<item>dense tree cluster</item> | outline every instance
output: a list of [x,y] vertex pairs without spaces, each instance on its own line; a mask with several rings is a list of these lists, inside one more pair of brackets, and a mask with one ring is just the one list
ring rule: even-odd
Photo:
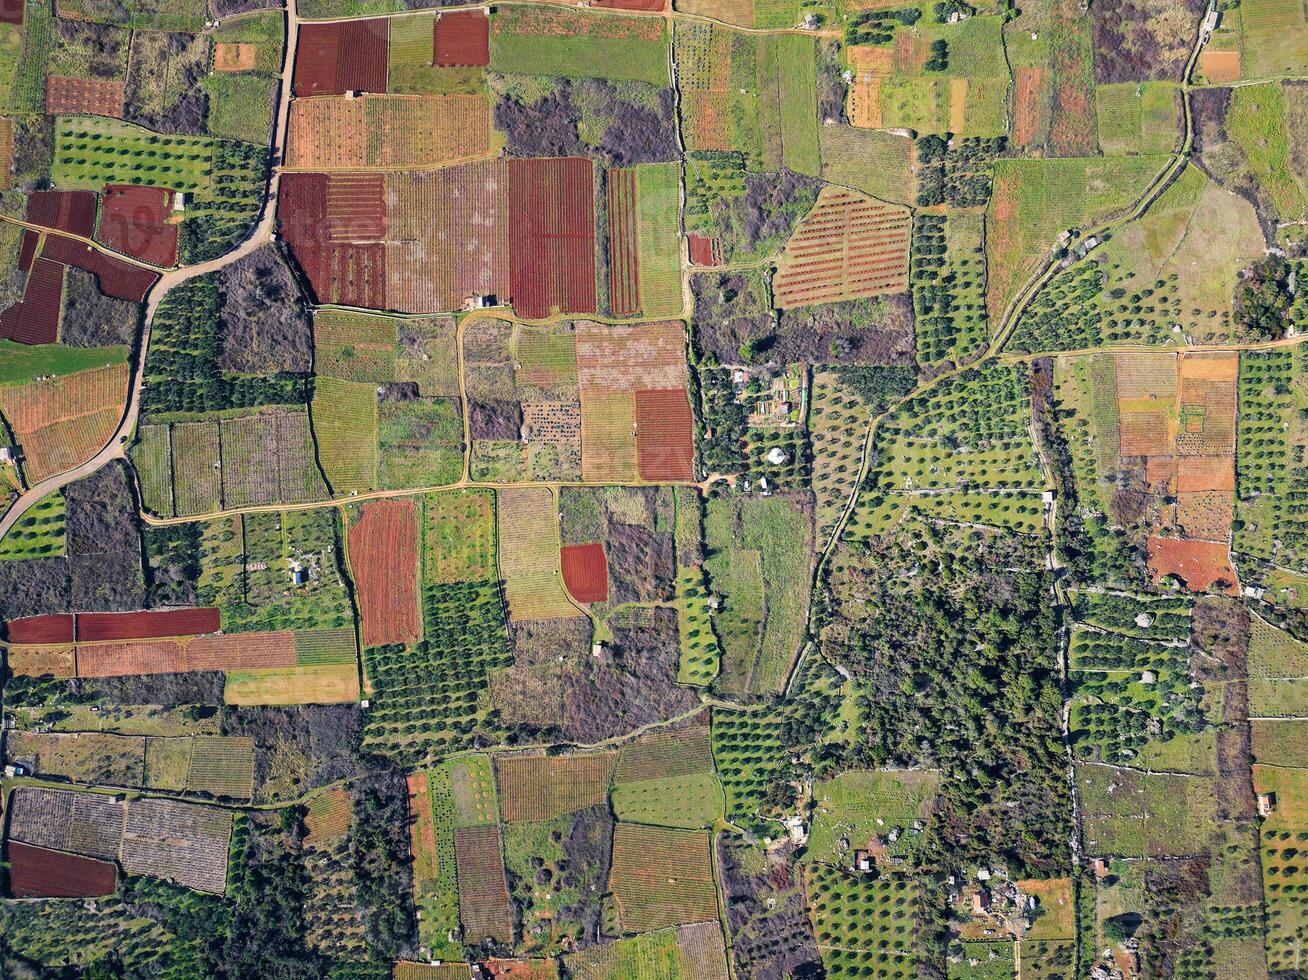
[[[944,203],[955,208],[981,207],[989,201],[991,182],[991,162],[1007,148],[1005,137],[953,139],[952,134],[923,136],[916,141],[918,164],[918,192],[916,201],[917,207],[930,207]],[[931,70],[943,70],[947,65],[947,51],[933,49],[932,55],[945,63]]]
[[945,770],[935,828],[924,853],[933,866],[957,868],[978,861],[1003,861],[1014,874],[1055,872],[1069,861],[1066,827],[1071,805],[1066,784],[1056,646],[1059,617],[1050,600],[1051,574],[1045,569],[1040,540],[911,522],[872,552],[851,554],[825,630],[827,654],[856,679],[863,724],[849,750],[851,766],[927,766]]
[[1288,321],[1287,314],[1294,300],[1292,285],[1293,266],[1282,257],[1271,255],[1258,261],[1247,271],[1238,284],[1235,294],[1235,320],[1245,335],[1258,340],[1273,340],[1284,337]]

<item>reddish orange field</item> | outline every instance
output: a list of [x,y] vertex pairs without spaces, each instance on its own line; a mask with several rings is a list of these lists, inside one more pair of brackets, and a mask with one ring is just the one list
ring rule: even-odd
[[422,624],[417,591],[417,518],[412,500],[384,500],[365,504],[349,532],[349,550],[358,588],[363,641],[366,647],[417,641],[422,635]]

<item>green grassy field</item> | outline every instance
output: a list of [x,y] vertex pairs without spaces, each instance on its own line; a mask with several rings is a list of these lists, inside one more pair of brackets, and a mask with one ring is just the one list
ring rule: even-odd
[[680,165],[675,163],[642,164],[636,168],[639,288],[642,311],[645,316],[674,316],[680,314],[684,304],[681,279],[681,249],[679,233],[680,179]]
[[319,458],[332,491],[337,496],[347,495],[354,491],[366,491],[377,487],[377,436],[378,414],[376,390],[372,385],[343,381],[334,378],[320,377],[316,379],[310,410]]
[[1170,153],[1177,141],[1180,126],[1175,86],[1167,82],[1154,82],[1145,84],[1129,83],[1096,86],[1096,105],[1100,143],[1106,155]]
[[19,30],[22,38],[22,50],[14,76],[7,105],[11,113],[39,113],[44,111],[47,68],[56,22],[52,9],[53,4],[31,4],[31,9],[25,11],[25,22]]
[[616,980],[620,977],[632,980],[663,980],[682,977],[675,930],[665,929],[627,938],[567,955],[564,960],[571,974],[583,980]]
[[[490,67],[491,71],[579,78],[592,77],[646,82],[663,87],[668,85],[667,38],[653,40],[616,28],[610,20],[592,14],[589,19],[566,9],[548,11],[539,18],[516,8],[502,8],[492,20],[490,43]],[[544,21],[549,24],[550,33],[538,32],[536,26]]]
[[1268,195],[1277,212],[1284,221],[1303,220],[1308,214],[1305,190],[1299,183],[1291,167],[1289,143],[1286,122],[1286,99],[1279,84],[1267,83],[1262,85],[1239,86],[1232,89],[1231,100],[1225,119],[1225,127],[1230,137],[1244,152],[1251,174]]
[[486,490],[461,490],[434,494],[424,498],[423,543],[423,579],[426,584],[452,584],[460,582],[479,582],[498,577],[496,553],[495,503],[493,492]]
[[121,362],[126,359],[126,347],[72,348],[57,344],[39,345],[26,345],[0,339],[0,386],[25,384],[45,375],[65,375]]
[[612,806],[618,818],[625,821],[691,829],[710,826],[723,815],[724,801],[723,793],[715,775],[710,772],[616,784],[612,792]]
[[275,82],[265,76],[254,74],[216,73],[205,77],[201,84],[209,96],[208,128],[214,135],[254,143],[266,143],[269,138]]
[[704,564],[714,592],[723,596],[723,604],[714,618],[722,644],[722,672],[715,684],[724,690],[757,693],[778,691],[784,683],[803,636],[808,603],[807,580],[813,545],[811,516],[785,497],[710,500],[704,527],[710,556]]
[[1234,13],[1240,29],[1241,74],[1246,80],[1289,75],[1301,75],[1308,67],[1308,15],[1301,4],[1292,0],[1245,0]]
[[757,38],[758,92],[760,120],[764,139],[764,165],[768,170],[784,166],[798,173],[819,176],[821,169],[816,112],[816,58],[813,40],[799,35],[776,35]]
[[56,491],[43,498],[31,507],[0,542],[0,560],[9,560],[52,557],[63,554],[65,549],[65,504],[62,492]]
[[[452,933],[457,934],[459,927],[459,906],[454,851],[454,807],[451,777],[452,763],[446,763],[425,772],[427,795],[418,797],[418,802],[426,804],[429,810],[415,814],[420,835],[430,826],[431,832],[430,846],[424,846],[414,857],[414,901],[422,914],[418,921],[419,939],[438,956],[460,957],[462,953],[461,943],[448,937]],[[419,839],[426,845],[425,835]]]
[[53,179],[60,187],[101,190],[106,183],[140,184],[164,186],[190,193],[207,194],[211,188],[214,141],[208,138],[188,136],[163,136],[122,121],[101,117],[61,116],[56,119]]
[[702,687],[709,685],[719,673],[721,653],[713,630],[704,573],[699,566],[679,568],[676,585],[676,602],[678,606],[681,650],[677,682]]
[[841,124],[819,126],[821,175],[826,181],[860,190],[876,198],[894,203],[911,204],[916,196],[915,179],[911,171],[912,141],[901,135],[881,130],[864,129]]
[[456,482],[463,472],[463,427],[456,403],[451,399],[420,399],[412,401],[387,401],[380,403],[378,429],[380,486],[385,489],[434,486]]
[[21,25],[3,24],[0,28],[0,106],[9,107],[13,105],[14,85],[23,50],[23,29]]
[[873,836],[885,839],[892,830],[898,829],[899,839],[889,846],[892,854],[902,855],[910,853],[914,838],[911,831],[915,822],[926,819],[931,813],[941,776],[933,771],[899,770],[895,771],[851,771],[814,785],[815,812],[804,860],[850,866],[854,858],[849,848],[860,848]]
[[962,958],[960,962],[949,961],[948,980],[1012,980],[1015,974],[1014,947],[1012,942],[994,941],[961,942]]
[[1093,226],[1128,206],[1168,161],[1168,157],[1146,156],[1093,159],[1000,159],[994,163],[994,187],[987,217],[988,306],[992,327],[1007,304],[1061,231],[1076,227]]
[[[213,32],[214,43],[251,43],[256,45],[255,73],[274,74],[280,70],[281,50],[284,43],[284,24],[282,15],[276,11],[270,10],[233,19],[223,18]],[[430,32],[427,39],[430,50]]]
[[174,485],[170,427],[165,425],[145,425],[138,428],[136,445],[132,448],[131,458],[137,472],[143,504],[150,513],[166,517],[175,515],[175,504],[173,498]]
[[1084,848],[1089,855],[1162,856],[1191,853],[1194,839],[1205,833],[1215,819],[1214,780],[1206,777],[1145,773],[1096,765],[1077,765],[1076,779],[1083,817]]

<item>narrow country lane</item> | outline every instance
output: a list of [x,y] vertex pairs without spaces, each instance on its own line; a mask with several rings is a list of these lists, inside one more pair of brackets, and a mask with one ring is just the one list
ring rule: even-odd
[[286,0],[286,29],[279,100],[276,108],[271,147],[269,180],[258,222],[250,235],[232,250],[217,258],[164,273],[147,296],[140,350],[124,412],[118,426],[106,444],[93,456],[76,467],[50,477],[32,486],[17,498],[0,520],[0,540],[18,522],[30,507],[50,493],[91,474],[113,460],[125,458],[127,444],[137,423],[153,319],[163,298],[173,288],[195,277],[214,272],[252,253],[272,240],[281,167],[285,150],[298,22],[296,0]]

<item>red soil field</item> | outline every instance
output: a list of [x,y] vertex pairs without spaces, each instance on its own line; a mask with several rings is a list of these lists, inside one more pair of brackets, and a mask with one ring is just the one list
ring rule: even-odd
[[1231,493],[1235,491],[1234,459],[1231,455],[1220,457],[1181,457],[1176,460],[1177,492],[1221,491]]
[[152,640],[146,641],[107,642],[77,646],[76,653],[77,677],[106,677],[147,674],[184,672],[186,668],[184,645],[176,640]]
[[1148,566],[1155,582],[1168,575],[1175,575],[1181,578],[1192,592],[1215,591],[1236,597],[1240,592],[1235,571],[1231,566],[1227,545],[1223,543],[1156,537],[1150,537],[1147,542]]
[[160,276],[156,273],[102,253],[73,239],[58,235],[51,235],[46,238],[42,253],[43,257],[88,271],[96,275],[101,293],[106,295],[134,302],[141,302]]
[[9,621],[7,627],[9,642],[17,644],[68,643],[74,640],[74,617],[69,614],[53,614],[21,618]]
[[291,631],[235,633],[199,637],[188,642],[185,653],[185,669],[189,671],[220,670],[265,667],[290,667],[296,665],[295,638]]
[[105,189],[105,197],[101,216],[100,239],[112,248],[151,264],[168,267],[176,263],[179,225],[167,223],[171,208],[171,192],[161,188],[109,184]]
[[10,840],[8,847],[8,859],[10,863],[10,894],[14,897],[44,897],[52,898],[105,896],[113,893],[116,885],[116,866],[112,863],[82,856],[33,846]]
[[591,161],[579,158],[511,159],[509,160],[510,288],[516,314],[529,319],[544,319],[557,309],[559,313],[588,313],[596,311],[595,269],[594,170]]
[[331,243],[364,242],[377,242],[385,239],[387,230],[385,175],[378,173],[335,174],[328,177],[326,206],[327,230]]
[[1027,146],[1037,141],[1039,134],[1041,96],[1044,84],[1045,73],[1043,68],[1037,67],[1020,66],[1015,69],[1015,88],[1014,141],[1019,146]]
[[41,235],[28,228],[24,233],[20,249],[18,264],[21,271],[29,271],[36,254],[40,241]]
[[686,391],[678,389],[645,389],[635,392],[638,473],[643,480],[670,480],[689,481],[693,479],[693,419]]
[[216,632],[221,628],[220,610],[216,607],[140,612],[112,613],[80,613],[77,617],[77,638],[82,641],[136,639],[195,635]]
[[442,13],[436,21],[434,32],[434,65],[438,67],[474,67],[489,65],[489,19],[482,10]]
[[24,0],[0,0],[0,23],[22,24],[25,6]]
[[41,258],[34,261],[23,298],[0,314],[0,338],[33,345],[52,343],[57,341],[65,267],[58,263]]
[[122,118],[124,114],[124,83],[120,81],[108,81],[56,76],[48,76],[46,84],[46,112],[50,114],[86,114]]
[[613,315],[629,315],[640,311],[638,260],[637,194],[635,169],[613,169],[609,171],[607,184],[610,270],[610,299]]
[[300,26],[293,78],[293,94],[297,97],[325,94],[342,94],[355,91],[383,93],[387,90],[389,31],[389,21],[386,17],[343,22],[304,24]]
[[[328,210],[336,177],[324,174],[288,173],[283,175],[278,204],[279,231],[291,247],[319,302],[376,308],[385,307],[386,264],[385,247],[381,242],[358,244],[336,240],[337,231]],[[342,209],[350,188],[355,186],[354,175],[345,175],[345,190],[339,192]],[[339,234],[349,233],[343,225]]]
[[607,561],[604,547],[600,542],[580,545],[566,545],[561,547],[560,560],[563,579],[567,590],[578,603],[604,602],[608,599],[607,576]]
[[716,238],[712,238],[696,233],[687,233],[690,260],[694,265],[710,267],[722,264],[720,244]]
[[363,643],[368,646],[417,641],[423,633],[417,593],[417,520],[412,500],[387,500],[364,504],[358,519],[349,530],[349,552],[358,587]]
[[28,198],[26,216],[28,222],[63,231],[83,237],[89,237],[94,233],[96,220],[97,198],[94,191],[33,191]]

